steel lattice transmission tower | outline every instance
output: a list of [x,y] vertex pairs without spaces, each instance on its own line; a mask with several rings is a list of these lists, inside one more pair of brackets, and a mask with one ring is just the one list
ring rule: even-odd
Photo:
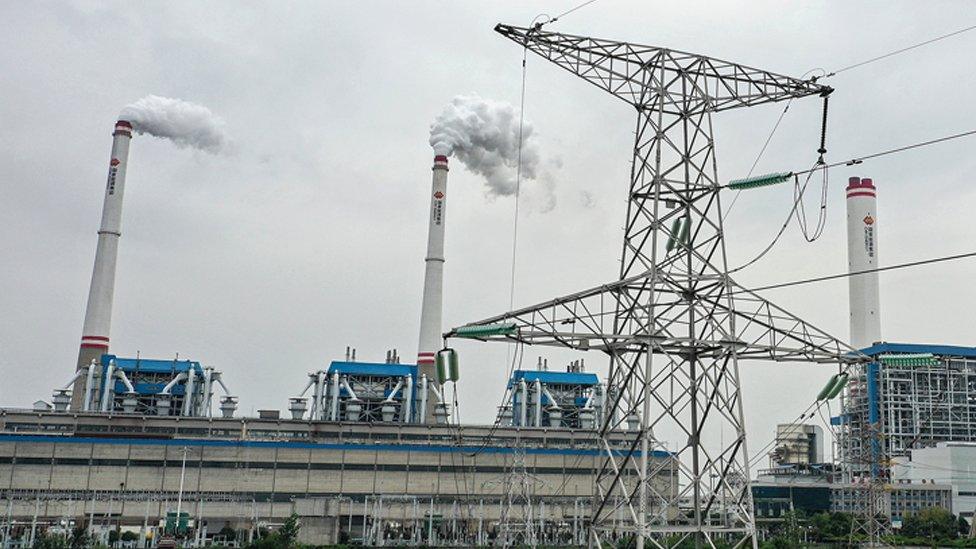
[[[706,545],[717,538],[755,546],[755,522],[750,486],[738,366],[740,359],[827,362],[859,362],[854,349],[735,283],[729,276],[724,243],[711,115],[721,111],[828,93],[830,89],[812,82],[703,56],[667,49],[558,33],[541,29],[498,25],[495,31],[633,106],[637,121],[619,280],[465,326],[502,325],[498,332],[456,329],[446,335],[601,351],[610,357],[610,404],[600,427],[602,462],[598,468],[589,542],[601,545],[611,528],[612,518],[622,512],[627,519],[624,529],[634,534],[639,545],[673,546],[690,537]],[[636,414],[640,419],[641,435],[622,447],[607,435]],[[655,432],[681,433],[678,448],[666,448],[653,437]]]

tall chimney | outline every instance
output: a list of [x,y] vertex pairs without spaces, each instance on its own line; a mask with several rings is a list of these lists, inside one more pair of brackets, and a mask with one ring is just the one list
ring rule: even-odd
[[[444,241],[446,214],[446,190],[448,167],[448,160],[446,155],[438,155],[434,157],[427,253],[425,259],[425,274],[417,361],[421,374],[425,374],[430,381],[435,380],[435,354],[442,346],[442,299],[444,256]],[[434,406],[428,406],[428,417],[432,419]]]
[[[872,179],[868,178],[851,177],[846,190],[847,200],[847,217],[849,272],[855,272],[879,268],[878,255],[878,224],[876,192]],[[849,277],[850,336],[851,346],[862,350],[881,340],[879,282],[878,272],[872,272]]]
[[[122,204],[129,146],[132,135],[132,126],[128,121],[119,120],[115,126],[113,143],[105,193],[94,266],[83,329],[78,362],[78,368],[86,367],[94,360],[98,363],[102,354],[108,352],[118,246],[121,230]],[[94,383],[95,387],[88,387],[86,376],[79,376],[74,385],[72,397],[72,410],[80,410],[86,391],[96,390],[98,383]]]

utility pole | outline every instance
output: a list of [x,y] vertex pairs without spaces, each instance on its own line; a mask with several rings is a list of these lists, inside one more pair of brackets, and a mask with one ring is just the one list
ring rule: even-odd
[[180,529],[182,506],[182,502],[184,487],[186,463],[188,454],[191,449],[187,446],[182,446],[182,459],[180,479],[177,502],[175,530],[178,538],[179,537]]

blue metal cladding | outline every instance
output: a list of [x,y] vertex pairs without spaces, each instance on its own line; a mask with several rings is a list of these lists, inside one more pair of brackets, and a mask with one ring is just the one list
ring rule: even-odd
[[412,376],[416,382],[419,378],[418,369],[417,365],[356,362],[332,361],[328,370],[329,376],[336,372],[342,375],[353,375],[383,377],[397,377]]
[[868,404],[868,421],[871,426],[872,431],[871,442],[871,448],[873,457],[872,462],[872,476],[877,477],[879,473],[878,458],[880,451],[879,433],[876,427],[880,419],[878,401],[879,403],[879,384],[880,364],[876,362],[872,362],[867,365],[866,377]]
[[976,358],[976,347],[969,347],[946,345],[914,344],[899,343],[881,343],[861,350],[865,355],[874,356],[887,353],[898,353],[919,354],[930,353],[937,356],[954,357]]
[[170,373],[175,376],[176,374],[186,372],[192,368],[196,374],[202,376],[204,371],[199,362],[184,360],[168,360],[133,358],[124,358],[109,354],[103,354],[101,358],[101,364],[103,371],[108,365],[111,360],[115,360],[115,367],[121,369],[127,373],[132,372],[159,373]]
[[[116,369],[123,370],[132,383],[136,393],[143,395],[152,395],[160,393],[169,380],[155,383],[140,381],[140,374],[161,374],[172,378],[181,373],[185,373],[192,369],[197,377],[197,381],[201,380],[205,372],[199,362],[184,360],[169,360],[134,358],[124,358],[109,354],[103,354],[101,358],[101,372],[104,379],[109,363],[114,360]],[[177,396],[185,395],[185,383],[179,383],[171,389],[170,394]],[[121,380],[115,380],[114,388],[115,394],[123,394],[128,390]]]
[[599,380],[597,375],[593,373],[577,373],[571,372],[515,370],[510,381],[510,385],[516,384],[523,379],[529,384],[538,380],[542,383],[554,385],[575,385],[594,386],[599,384]]

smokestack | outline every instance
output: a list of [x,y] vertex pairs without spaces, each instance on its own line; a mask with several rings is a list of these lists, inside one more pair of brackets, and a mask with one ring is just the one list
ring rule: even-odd
[[[132,126],[129,121],[119,120],[115,126],[113,143],[95,259],[82,335],[78,362],[79,368],[87,366],[94,360],[98,363],[102,354],[108,352],[118,246],[121,230],[122,203],[129,146],[132,135]],[[80,410],[86,392],[94,389],[87,386],[86,376],[80,376],[74,385],[72,397],[72,410]]]
[[[876,192],[872,179],[866,178],[851,177],[846,190],[847,198],[847,217],[849,272],[869,270],[878,268],[878,224]],[[862,350],[881,340],[879,281],[878,272],[873,272],[849,277],[850,336],[851,346]]]
[[[426,374],[428,379],[436,379],[435,370],[435,354],[442,345],[442,298],[444,255],[444,241],[446,213],[446,190],[448,167],[448,160],[446,155],[437,155],[434,157],[427,253],[425,259],[425,273],[417,363],[420,369],[420,374]],[[433,419],[433,405],[428,410],[428,418]]]

